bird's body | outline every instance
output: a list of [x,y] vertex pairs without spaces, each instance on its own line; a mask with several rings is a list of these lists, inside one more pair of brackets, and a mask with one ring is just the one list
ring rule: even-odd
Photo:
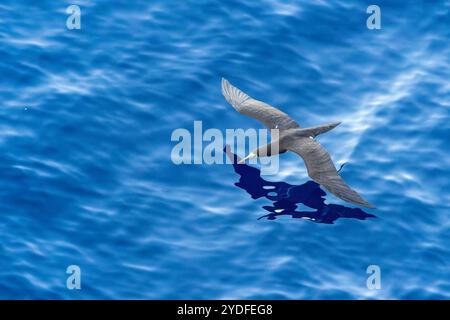
[[247,115],[260,121],[269,129],[279,129],[279,134],[278,139],[253,151],[245,158],[242,161],[259,156],[269,156],[288,151],[292,151],[302,157],[306,165],[308,174],[313,180],[338,197],[348,202],[371,208],[375,207],[365,200],[355,191],[350,188],[340,176],[333,163],[329,154],[321,144],[315,140],[315,137],[336,127],[340,122],[309,128],[301,128],[296,121],[280,110],[265,103],[252,98],[237,88],[233,86],[226,80],[222,78],[222,92],[225,98],[239,113]]

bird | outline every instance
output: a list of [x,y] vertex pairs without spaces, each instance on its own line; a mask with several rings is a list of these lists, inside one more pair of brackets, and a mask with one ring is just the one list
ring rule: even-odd
[[284,112],[264,102],[254,99],[233,85],[226,79],[222,77],[221,86],[221,91],[227,102],[237,111],[241,114],[251,117],[260,121],[270,130],[278,129],[278,135],[271,142],[256,149],[250,152],[248,156],[244,157],[239,163],[243,164],[247,160],[257,157],[271,156],[291,151],[303,158],[307,171],[309,177],[316,182],[321,185],[328,191],[339,198],[347,202],[369,208],[375,208],[375,206],[362,198],[357,192],[350,188],[347,184],[341,177],[326,149],[315,139],[318,135],[330,131],[342,122],[333,122],[328,124],[307,128],[301,128],[297,122]]

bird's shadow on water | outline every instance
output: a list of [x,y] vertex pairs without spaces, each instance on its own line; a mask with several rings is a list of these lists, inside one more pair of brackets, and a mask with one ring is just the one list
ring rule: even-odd
[[[333,222],[340,218],[351,218],[361,220],[368,218],[373,218],[377,216],[365,212],[358,208],[352,208],[341,205],[333,204],[325,204],[325,197],[326,193],[321,189],[319,184],[311,180],[301,185],[293,185],[283,182],[272,182],[262,179],[260,170],[254,167],[244,164],[236,164],[241,158],[231,152],[228,146],[223,149],[232,162],[235,172],[240,175],[239,181],[235,185],[247,191],[253,199],[258,199],[264,197],[272,201],[272,205],[263,206],[269,213],[260,217],[258,219],[266,218],[269,220],[274,220],[279,216],[290,216],[293,218],[303,218],[318,223],[333,224]],[[306,206],[307,211],[296,211],[300,204]]]

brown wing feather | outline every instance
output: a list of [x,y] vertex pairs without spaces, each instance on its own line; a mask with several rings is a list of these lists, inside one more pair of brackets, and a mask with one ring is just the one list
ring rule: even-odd
[[308,174],[312,179],[321,185],[330,192],[343,200],[369,208],[373,208],[374,206],[365,200],[355,191],[350,188],[340,176],[335,167],[329,154],[316,140],[306,137],[298,138],[287,139],[286,143],[281,146],[296,153],[302,157],[307,168]]
[[222,93],[229,104],[240,113],[251,117],[261,121],[264,125],[270,129],[274,129],[277,128],[281,130],[286,129],[299,128],[300,126],[291,118],[285,113],[276,108],[269,105],[261,101],[255,100],[237,88],[231,85],[226,79],[222,79]]

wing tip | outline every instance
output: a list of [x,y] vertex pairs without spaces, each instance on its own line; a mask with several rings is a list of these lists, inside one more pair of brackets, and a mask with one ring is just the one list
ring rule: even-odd
[[341,178],[342,183],[337,188],[332,185],[328,184],[324,181],[319,182],[313,178],[313,180],[320,184],[328,191],[332,194],[341,199],[349,203],[360,206],[370,209],[376,209],[376,206],[375,206],[364,199],[354,190],[349,187]]
[[221,79],[221,90],[223,95],[229,104],[230,103],[235,109],[239,110],[241,106],[244,102],[250,98],[250,97],[239,89],[232,85],[228,80],[223,77]]
[[364,199],[358,194],[356,193],[358,199],[353,198],[355,197],[351,197],[351,199],[345,200],[347,199],[342,199],[355,204],[358,205],[362,206],[366,208],[372,209],[376,209],[376,206],[375,206]]
[[376,209],[378,208],[374,205],[368,202],[366,202],[365,207],[371,209]]
[[221,79],[221,89],[222,93],[227,100],[227,102],[230,95],[230,89],[231,85],[229,81],[223,77]]
[[221,79],[221,84],[222,90],[228,83],[229,85],[229,81],[223,77]]

